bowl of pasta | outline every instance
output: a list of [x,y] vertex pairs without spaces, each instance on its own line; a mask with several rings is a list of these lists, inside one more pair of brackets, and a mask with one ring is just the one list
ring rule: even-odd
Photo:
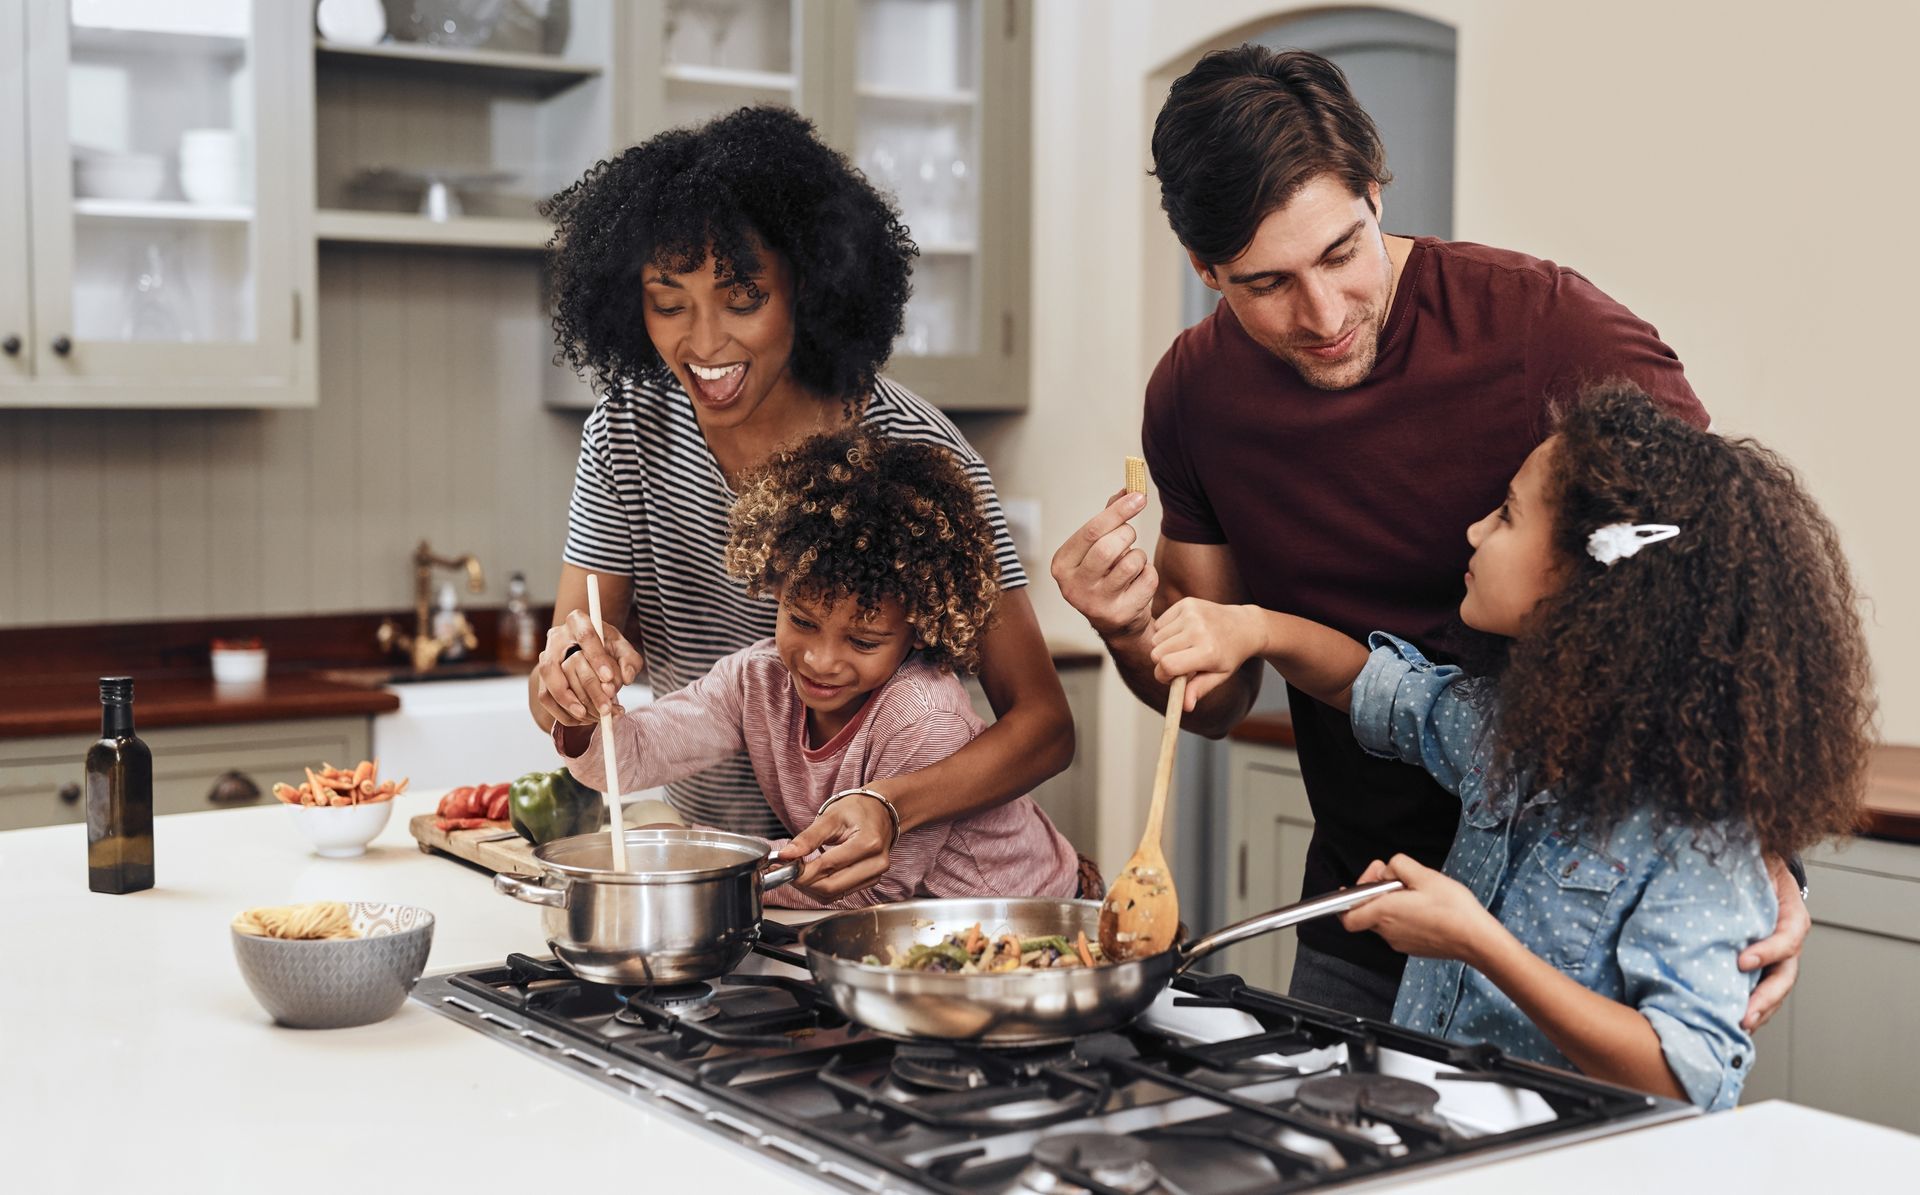
[[298,1028],[344,1028],[382,1021],[398,1010],[423,971],[432,942],[434,918],[427,910],[414,906],[373,902],[321,901],[298,905],[247,909],[232,920],[230,932],[241,975],[259,1003],[281,1025]]

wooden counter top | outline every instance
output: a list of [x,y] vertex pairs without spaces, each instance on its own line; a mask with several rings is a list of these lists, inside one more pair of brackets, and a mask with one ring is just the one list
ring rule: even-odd
[[[1869,776],[1863,833],[1869,836],[1909,842],[1920,842],[1920,746],[1882,746],[1875,748]],[[1228,734],[1232,741],[1292,747],[1296,745],[1290,715],[1284,711],[1250,715]]]
[[[303,674],[271,676],[261,685],[242,688],[216,685],[208,678],[136,679],[134,705],[136,729],[168,726],[241,723],[335,716],[367,716],[399,709],[399,698],[381,688],[341,683]],[[98,732],[102,720],[97,679],[81,679],[0,687],[0,738]]]

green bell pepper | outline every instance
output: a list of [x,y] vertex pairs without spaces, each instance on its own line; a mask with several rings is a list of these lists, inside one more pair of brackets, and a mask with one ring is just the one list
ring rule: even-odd
[[570,836],[595,832],[603,827],[605,807],[602,794],[577,782],[565,767],[554,771],[529,773],[512,782],[509,792],[509,813],[512,826],[524,838],[536,845]]

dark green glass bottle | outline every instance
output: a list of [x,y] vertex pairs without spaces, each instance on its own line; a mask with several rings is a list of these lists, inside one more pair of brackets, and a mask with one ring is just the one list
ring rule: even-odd
[[154,886],[152,760],[150,749],[133,733],[133,683],[130,677],[106,677],[99,680],[103,717],[102,738],[89,749],[86,760],[86,798],[89,888],[96,892],[123,894],[144,890]]

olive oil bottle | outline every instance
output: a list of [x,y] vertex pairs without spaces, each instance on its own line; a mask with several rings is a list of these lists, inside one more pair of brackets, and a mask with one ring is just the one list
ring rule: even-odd
[[100,696],[103,707],[102,738],[88,750],[86,761],[86,804],[89,888],[96,892],[123,894],[149,889],[154,885],[152,763],[151,751],[134,733],[131,677],[105,677],[100,679]]

